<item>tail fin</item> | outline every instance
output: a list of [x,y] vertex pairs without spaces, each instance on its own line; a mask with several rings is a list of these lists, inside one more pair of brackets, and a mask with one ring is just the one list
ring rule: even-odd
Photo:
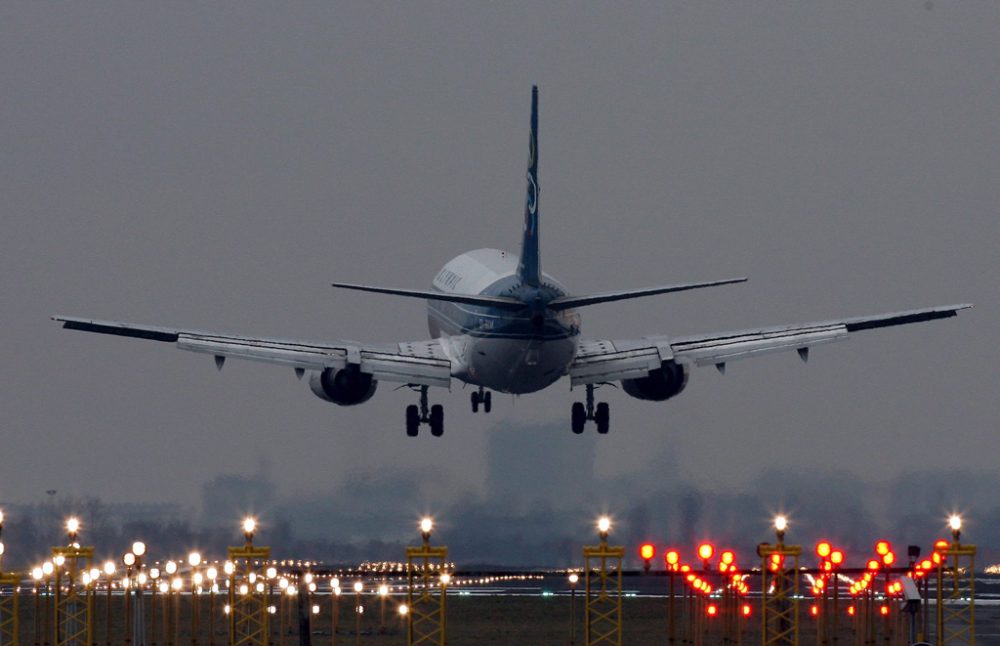
[[541,274],[539,252],[538,229],[538,206],[539,188],[537,174],[538,157],[537,134],[538,110],[538,86],[532,86],[532,95],[530,141],[527,177],[527,192],[524,217],[524,226],[522,246],[518,271],[518,275],[525,284],[536,286],[541,283]]

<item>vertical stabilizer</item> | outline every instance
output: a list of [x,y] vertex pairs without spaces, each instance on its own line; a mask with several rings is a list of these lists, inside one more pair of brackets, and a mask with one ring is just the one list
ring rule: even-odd
[[540,284],[541,278],[538,235],[538,206],[539,188],[537,175],[538,155],[537,137],[538,115],[538,87],[533,85],[532,91],[529,154],[527,177],[527,191],[524,218],[524,226],[523,237],[518,273],[523,282],[529,285],[536,286]]

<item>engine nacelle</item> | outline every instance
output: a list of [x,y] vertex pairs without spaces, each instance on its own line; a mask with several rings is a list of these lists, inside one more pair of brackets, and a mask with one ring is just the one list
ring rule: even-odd
[[350,365],[340,371],[330,367],[320,372],[310,372],[309,384],[312,392],[321,399],[343,406],[355,405],[365,402],[374,395],[378,383],[371,374],[361,372],[357,365]]
[[643,400],[654,401],[664,401],[679,394],[686,387],[688,376],[688,368],[673,361],[664,361],[660,368],[650,372],[646,377],[635,379],[622,380],[622,386],[626,393],[633,397]]

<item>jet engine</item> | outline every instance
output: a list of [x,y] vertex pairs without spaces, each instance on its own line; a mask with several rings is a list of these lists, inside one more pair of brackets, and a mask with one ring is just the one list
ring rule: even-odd
[[644,378],[622,380],[622,386],[626,393],[633,397],[643,400],[652,401],[664,401],[679,394],[686,387],[688,376],[688,368],[671,360],[663,362],[660,368],[652,371]]
[[374,395],[378,383],[371,374],[361,372],[357,365],[350,365],[343,369],[326,368],[321,372],[310,372],[309,384],[312,392],[321,399],[343,406],[355,405],[365,402]]

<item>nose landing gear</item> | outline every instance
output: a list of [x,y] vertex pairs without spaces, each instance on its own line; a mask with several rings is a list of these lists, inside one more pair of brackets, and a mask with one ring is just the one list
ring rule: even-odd
[[406,406],[406,434],[410,437],[416,437],[419,432],[419,426],[423,423],[427,423],[430,427],[431,434],[436,437],[440,437],[443,433],[444,414],[442,405],[428,406],[428,386],[420,386],[420,404]]
[[472,411],[473,413],[477,413],[481,404],[484,412],[488,414],[491,410],[491,394],[489,391],[485,391],[483,387],[479,387],[477,391],[473,391],[470,396]]
[[596,424],[598,434],[608,434],[610,427],[610,414],[609,405],[604,402],[598,403],[595,407],[594,394],[595,385],[589,383],[586,387],[586,404],[579,402],[574,402],[571,409],[571,428],[574,434],[581,434],[584,430],[587,420],[593,420]]

